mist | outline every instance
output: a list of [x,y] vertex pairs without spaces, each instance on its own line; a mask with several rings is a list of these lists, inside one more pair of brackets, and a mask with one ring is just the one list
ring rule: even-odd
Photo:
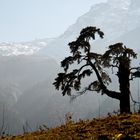
[[[106,116],[109,112],[118,111],[119,107],[119,102],[110,98],[105,95],[101,96],[99,93],[93,92],[89,92],[76,98],[72,103],[69,96],[62,96],[61,91],[57,91],[52,84],[58,73],[62,71],[60,64],[60,61],[70,54],[69,49],[67,44],[77,38],[82,28],[89,26],[95,26],[101,29],[105,33],[105,37],[102,41],[98,39],[92,43],[94,51],[103,52],[107,49],[108,45],[119,42],[123,42],[128,47],[132,48],[138,54],[138,58],[131,64],[134,66],[139,66],[140,43],[139,39],[140,25],[140,0],[127,0],[124,2],[120,0],[121,5],[116,3],[114,0],[108,0],[108,2],[93,5],[89,11],[77,19],[75,23],[70,26],[63,34],[56,38],[52,38],[38,39],[31,41],[19,43],[0,43],[0,115],[0,133],[13,134],[18,134],[26,132],[38,130],[40,126],[45,125],[48,127],[52,127],[66,123],[65,116],[68,113],[72,113],[72,117],[74,121],[78,121],[80,119],[88,119],[96,117]],[[131,82],[131,91],[134,99],[138,101],[139,87],[139,79],[136,79]],[[113,81],[110,85],[110,89],[118,90],[118,85],[113,83],[118,83],[115,72],[111,74]],[[89,79],[86,79],[83,84],[88,84]],[[134,107],[133,102],[131,102],[133,112]]]

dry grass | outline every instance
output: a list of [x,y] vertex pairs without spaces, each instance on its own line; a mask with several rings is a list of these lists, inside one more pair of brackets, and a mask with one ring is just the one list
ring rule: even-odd
[[38,131],[33,133],[28,133],[23,135],[15,136],[1,137],[0,140],[119,140],[123,139],[130,140],[140,139],[140,114],[125,114],[123,115],[113,116],[105,117],[107,118],[88,120],[80,120],[80,121],[76,123],[68,119],[65,125],[59,126],[59,127],[41,130]]

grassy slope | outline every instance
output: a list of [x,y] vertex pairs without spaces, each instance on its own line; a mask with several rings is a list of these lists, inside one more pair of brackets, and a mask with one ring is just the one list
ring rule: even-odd
[[[132,140],[132,138],[139,139],[140,139],[140,114],[126,114],[122,115],[114,116],[109,116],[106,118],[99,119],[87,120],[84,121],[82,120],[77,123],[75,123],[70,120],[67,121],[66,125],[64,125],[54,128],[46,130],[38,131],[39,132],[30,133],[18,136],[12,136],[0,138],[0,140],[2,139],[3,140],[109,140],[118,140],[122,137],[130,136]],[[129,140],[129,138],[125,138]]]

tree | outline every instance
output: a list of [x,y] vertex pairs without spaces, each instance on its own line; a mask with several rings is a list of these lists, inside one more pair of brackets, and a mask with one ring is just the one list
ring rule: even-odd
[[[82,79],[86,78],[88,76],[93,76],[94,80],[89,84],[85,87],[83,91],[77,93],[83,93],[87,91],[96,91],[106,95],[112,98],[114,98],[120,101],[120,113],[130,113],[130,82],[132,74],[131,61],[131,60],[137,56],[135,52],[131,49],[126,47],[123,43],[118,43],[109,46],[107,51],[103,54],[100,54],[92,51],[91,44],[90,40],[92,39],[95,40],[96,34],[102,39],[104,37],[104,33],[98,28],[89,26],[83,29],[80,33],[79,37],[74,41],[69,43],[70,50],[72,55],[65,58],[61,63],[61,67],[65,68],[63,73],[58,73],[57,79],[56,77],[54,84],[57,90],[61,89],[63,95],[67,95],[71,96],[72,90],[73,88],[77,91],[79,91],[81,87]],[[110,82],[111,84],[111,79],[109,75],[105,70],[110,69],[113,68],[117,71],[116,75],[118,79],[119,87],[119,91],[113,91],[108,89],[108,86]],[[78,64],[79,68],[73,69],[71,72],[70,68],[70,65],[74,64],[75,62]],[[97,78],[94,77],[96,76]]]

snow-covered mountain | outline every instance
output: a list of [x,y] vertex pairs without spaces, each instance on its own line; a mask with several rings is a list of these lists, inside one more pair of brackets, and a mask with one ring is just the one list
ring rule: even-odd
[[50,38],[46,39],[37,39],[33,41],[27,42],[18,42],[20,43],[14,42],[0,42],[0,56],[11,56],[26,55],[32,55],[39,51],[41,49],[47,46],[47,44],[51,42],[53,39],[54,38],[50,39],[52,38],[48,39]]
[[[41,50],[41,53],[48,55],[56,59],[62,59],[69,54],[69,49],[67,45],[70,42],[76,39],[81,29],[87,26],[95,26],[102,29],[101,30],[105,33],[105,38],[102,40],[96,41],[95,45],[99,46],[96,48],[100,50],[103,49],[98,47],[100,46],[104,46],[104,48],[108,46],[108,44],[115,42],[123,42],[125,38],[126,37],[120,38],[124,35],[126,35],[134,30],[135,30],[140,27],[140,1],[138,0],[109,0],[105,3],[102,3],[92,6],[90,10],[85,14],[77,19],[76,23],[72,25],[59,37],[50,43],[49,43],[47,47]],[[133,34],[133,41],[135,42],[139,42],[139,39],[137,39],[137,34]],[[125,44],[129,46],[129,41],[129,37],[128,40],[125,40]],[[137,46],[130,46],[134,48],[134,49],[139,47]]]
[[[71,41],[75,40],[82,28],[86,27],[87,26],[95,26],[102,29],[101,30],[105,33],[105,37],[103,41],[98,41],[97,45],[105,46],[114,41],[124,41],[120,39],[121,36],[125,35],[129,32],[135,30],[140,27],[140,1],[138,0],[108,0],[108,1],[104,3],[100,3],[92,6],[90,10],[86,13],[77,19],[77,21],[72,25],[61,35],[57,38],[53,39],[39,39],[32,41],[28,42],[16,43],[17,42],[11,43],[0,42],[0,55],[4,56],[23,55],[31,55],[37,53],[41,55],[46,55],[54,58],[58,60],[58,59],[62,59],[69,54],[69,49],[67,45]],[[135,38],[135,35],[132,37]],[[119,38],[120,40],[116,40]],[[128,44],[126,43],[126,45],[130,45]],[[134,48],[137,46],[133,46]]]

